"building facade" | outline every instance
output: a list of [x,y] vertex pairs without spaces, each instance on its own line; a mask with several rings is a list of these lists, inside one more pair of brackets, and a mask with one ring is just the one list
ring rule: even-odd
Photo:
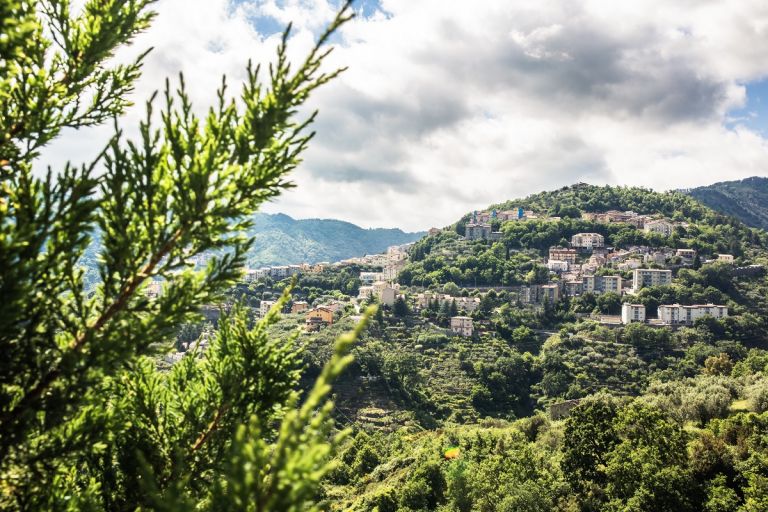
[[571,247],[581,249],[591,250],[595,248],[605,247],[605,240],[603,235],[596,233],[577,233],[571,237]]
[[570,265],[575,265],[577,256],[577,252],[575,249],[558,247],[551,247],[549,250],[549,260],[566,261]]
[[646,310],[644,305],[640,304],[623,303],[622,306],[621,320],[623,324],[638,323],[645,322],[646,316]]
[[724,318],[728,316],[728,310],[727,306],[710,304],[702,305],[694,305],[686,306],[678,304],[660,305],[658,308],[658,318],[663,323],[672,325],[679,324],[688,325],[692,324],[698,319],[707,316],[711,316],[715,318]]
[[643,229],[646,232],[651,233],[655,233],[660,234],[664,236],[671,236],[674,230],[674,224],[668,221],[664,220],[652,220],[645,223]]
[[667,269],[653,269],[639,268],[633,270],[633,284],[632,289],[635,293],[644,287],[653,286],[664,286],[671,285],[672,281],[672,271]]
[[461,316],[456,316],[451,318],[450,328],[452,332],[461,336],[467,337],[471,337],[473,334],[473,321],[471,317]]

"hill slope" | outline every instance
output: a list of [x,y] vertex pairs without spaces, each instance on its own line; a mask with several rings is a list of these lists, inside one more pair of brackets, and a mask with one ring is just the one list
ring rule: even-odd
[[398,229],[365,229],[348,222],[329,219],[309,219],[297,220],[283,214],[260,214],[255,215],[253,228],[250,233],[255,238],[253,247],[248,256],[248,264],[252,267],[267,265],[296,264],[304,262],[336,261],[362,255],[380,253],[390,246],[412,242],[422,237],[425,233],[408,233]]
[[720,182],[711,185],[683,191],[713,209],[726,214],[734,216],[746,224],[750,226],[768,230],[768,178],[760,177],[752,177],[737,181]]

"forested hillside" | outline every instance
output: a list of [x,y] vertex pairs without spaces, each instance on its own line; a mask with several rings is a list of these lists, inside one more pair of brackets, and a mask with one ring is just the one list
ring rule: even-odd
[[424,233],[408,233],[396,228],[390,229],[379,228],[373,229],[365,229],[348,222],[330,219],[306,219],[296,220],[284,214],[269,214],[259,213],[254,216],[254,226],[248,233],[254,238],[254,242],[247,255],[248,265],[252,267],[306,263],[314,263],[324,261],[332,262],[354,257],[383,252],[389,246],[410,243],[422,237]]
[[[766,450],[761,440],[768,434],[768,323],[767,236],[680,193],[658,193],[643,189],[578,185],[470,212],[454,224],[415,243],[400,274],[394,304],[366,294],[361,278],[375,268],[346,266],[298,276],[293,299],[314,305],[341,304],[333,324],[306,335],[304,382],[311,382],[331,353],[332,339],[353,325],[359,303],[380,302],[380,311],[353,350],[354,362],[335,387],[338,423],[355,431],[338,456],[338,466],[325,482],[325,503],[333,510],[425,511],[613,510],[686,511],[762,510],[768,504]],[[718,304],[727,309],[727,315],[669,324],[658,315],[660,305]],[[583,232],[603,237],[604,247],[574,250],[575,262],[567,272],[548,268],[551,247],[568,247]],[[276,295],[288,281],[243,284],[232,293],[254,307]],[[634,268],[669,272],[670,282],[631,290]],[[304,315],[286,309],[283,318],[270,329],[275,337],[287,336],[304,324]],[[622,282],[618,291],[574,289],[575,283],[605,276]],[[620,316],[625,302],[645,309],[648,320],[623,322]],[[492,238],[467,239],[467,224],[483,224],[486,218]],[[453,329],[453,318],[470,318],[475,330],[468,336]],[[503,218],[502,211],[526,211],[522,221]],[[534,296],[534,290],[560,290],[552,300]],[[640,226],[670,226],[667,234]]]
[[749,226],[768,229],[768,178],[754,176],[738,181],[719,182],[712,185],[694,188],[684,191],[697,200],[711,208],[722,213],[734,216]]

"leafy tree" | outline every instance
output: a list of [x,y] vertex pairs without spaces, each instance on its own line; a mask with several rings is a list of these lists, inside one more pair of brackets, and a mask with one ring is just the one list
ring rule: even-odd
[[[79,167],[69,165],[43,176],[33,170],[38,152],[64,129],[97,125],[124,112],[142,60],[126,65],[110,65],[111,56],[151,22],[150,0],[89,0],[76,12],[67,0],[0,0],[0,135],[0,263],[4,271],[0,284],[0,342],[4,355],[0,368],[0,507],[14,509],[197,509],[312,510],[319,479],[329,469],[328,456],[335,442],[331,432],[329,385],[345,365],[352,336],[343,337],[302,406],[297,403],[297,347],[266,338],[266,326],[275,319],[276,312],[250,330],[244,309],[232,314],[201,358],[186,357],[168,373],[160,373],[148,357],[172,346],[178,324],[199,321],[199,306],[217,301],[239,276],[249,241],[243,234],[255,209],[291,185],[287,180],[312,136],[305,131],[314,116],[298,121],[297,112],[312,91],[337,75],[319,70],[327,51],[320,48],[349,16],[347,3],[302,63],[290,67],[286,54],[287,30],[267,78],[250,66],[239,98],[231,97],[223,80],[214,105],[202,120],[193,111],[182,78],[176,88],[167,82],[158,114],[152,97],[137,141],[124,141],[119,130],[95,162]],[[79,263],[97,230],[101,240],[98,286],[87,291]],[[187,262],[207,250],[217,254],[203,270],[191,269]],[[164,280],[163,294],[153,298],[143,292],[148,282]]]
[[598,295],[595,300],[596,305],[600,312],[609,315],[616,315],[621,313],[621,297],[617,294],[613,292],[609,292]]
[[618,412],[618,405],[614,399],[601,395],[584,401],[574,408],[566,421],[564,439],[564,450],[562,466],[573,487],[583,493],[590,493],[594,489],[602,488],[607,482],[605,470],[610,453],[620,440],[613,422]]
[[733,368],[733,363],[727,353],[721,353],[718,355],[714,355],[707,358],[704,363],[704,373],[710,375],[730,375]]

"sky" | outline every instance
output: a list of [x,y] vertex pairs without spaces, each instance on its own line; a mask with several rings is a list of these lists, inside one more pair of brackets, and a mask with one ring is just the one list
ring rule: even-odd
[[[768,173],[768,3],[764,0],[579,0],[359,0],[354,6],[359,15],[336,35],[326,69],[345,66],[348,70],[314,94],[306,108],[320,111],[313,130],[318,131],[300,167],[291,175],[297,186],[263,209],[300,218],[339,218],[366,227],[398,227],[413,231],[450,224],[466,212],[495,203],[580,182],[617,185],[638,185],[660,190],[686,188]],[[183,73],[195,106],[202,111],[211,103],[223,73],[232,86],[243,79],[247,61],[270,62],[284,25],[294,22],[288,53],[298,61],[337,10],[339,0],[158,0],[154,25],[114,59],[128,59],[145,48],[153,46],[134,94],[136,105],[121,122],[129,135],[143,113],[143,102],[170,77]],[[65,134],[42,155],[40,165],[89,161],[112,132],[107,126]]]

